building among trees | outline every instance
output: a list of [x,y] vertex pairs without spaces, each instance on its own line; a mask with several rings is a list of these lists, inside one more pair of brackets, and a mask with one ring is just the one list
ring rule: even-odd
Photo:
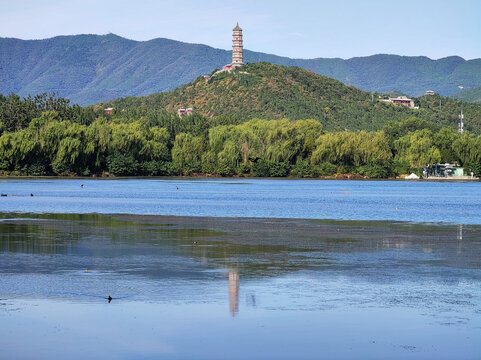
[[190,108],[180,108],[177,110],[177,114],[180,118],[181,117],[185,115],[192,115],[194,110],[192,107],[188,107]]
[[415,107],[414,102],[412,99],[408,98],[405,96],[399,96],[395,98],[390,98],[383,101],[389,102],[394,104],[408,107],[412,109],[416,109],[419,107]]

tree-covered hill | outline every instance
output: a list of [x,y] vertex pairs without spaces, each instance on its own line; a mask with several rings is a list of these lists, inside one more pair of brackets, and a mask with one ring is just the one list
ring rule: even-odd
[[[290,120],[313,119],[320,121],[326,130],[376,130],[382,128],[388,121],[402,121],[412,116],[433,122],[440,126],[456,128],[461,105],[459,101],[437,95],[414,99],[421,109],[411,109],[384,102],[381,96],[376,93],[370,93],[345,85],[340,82],[297,67],[287,67],[264,63],[250,63],[231,73],[223,72],[216,75],[207,82],[203,77],[199,77],[192,82],[169,92],[153,94],[145,97],[128,97],[97,105],[96,110],[113,106],[116,116],[138,117],[143,116],[153,117],[159,111],[173,112],[180,108],[193,107],[195,112],[207,117],[230,116],[242,122],[253,118],[276,119],[286,118]],[[463,107],[466,129],[475,133],[481,133],[481,105],[465,103]]]
[[453,95],[453,98],[464,101],[469,102],[471,102],[481,104],[481,87],[477,87],[479,88],[469,89],[463,90]]
[[454,129],[413,117],[397,122],[390,122],[378,131],[325,131],[318,120],[268,120],[254,119],[240,123],[233,117],[206,118],[198,113],[180,118],[176,114],[158,110],[154,117],[148,116],[132,117],[128,114],[105,117],[103,111],[94,112],[92,108],[70,106],[68,100],[45,94],[34,98],[19,99],[16,95],[0,96],[0,175],[118,176],[123,175],[183,175],[203,173],[224,176],[282,177],[286,176],[307,177],[329,176],[383,178],[416,172],[420,174],[427,164],[446,162],[462,165],[467,172],[481,176],[481,137],[468,132],[461,134]]
[[[203,45],[186,43],[160,38],[142,42],[130,40],[112,34],[104,35],[86,35],[62,36],[41,40],[24,40],[9,38],[0,38],[0,93],[6,96],[13,93],[23,96],[52,92],[81,105],[85,105],[127,96],[140,96],[173,89],[230,62],[231,52]],[[411,95],[421,95],[428,89],[445,96],[453,95],[458,89],[458,85],[472,88],[481,86],[481,59],[467,60],[455,56],[434,60],[424,57],[411,57],[392,55],[376,55],[345,60],[336,58],[294,59],[245,50],[245,62],[268,62],[280,65],[300,67],[367,91],[389,92],[398,91]],[[246,33],[246,45],[248,46],[248,33]],[[318,51],[322,55],[322,45]],[[229,30],[225,36],[230,37]]]

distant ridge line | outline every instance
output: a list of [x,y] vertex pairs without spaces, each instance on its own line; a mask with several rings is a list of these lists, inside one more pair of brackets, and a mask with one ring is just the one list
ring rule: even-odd
[[[164,38],[158,38],[144,41],[132,40],[111,33],[104,35],[87,34],[75,35],[60,35],[49,39],[24,40],[13,38],[0,38],[0,94],[16,93],[22,96],[53,91],[75,103],[85,105],[127,96],[141,96],[173,89],[215,69],[221,67],[230,61],[231,52],[201,44],[192,44]],[[458,86],[462,84],[466,88],[476,88],[481,86],[481,59],[466,60],[458,56],[451,56],[435,60],[425,56],[403,56],[392,54],[379,54],[363,57],[354,57],[349,59],[331,58],[296,59],[258,52],[244,50],[244,62],[268,62],[279,65],[296,66],[330,77],[363,90],[383,92],[397,91],[414,96],[422,95],[428,89],[445,96],[451,96],[459,91]]]

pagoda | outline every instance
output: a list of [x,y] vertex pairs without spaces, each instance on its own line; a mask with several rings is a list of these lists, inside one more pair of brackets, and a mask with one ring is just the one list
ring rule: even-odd
[[232,63],[224,66],[222,70],[225,70],[229,71],[237,67],[244,65],[243,60],[243,38],[242,29],[239,25],[238,22],[236,26],[233,30],[232,51]]
[[232,52],[232,65],[235,66],[242,66],[243,64],[243,39],[242,30],[239,25],[238,22],[236,26],[233,30]]

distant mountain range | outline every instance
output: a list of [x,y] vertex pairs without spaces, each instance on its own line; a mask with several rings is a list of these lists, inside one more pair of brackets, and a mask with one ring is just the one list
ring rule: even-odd
[[[45,92],[55,92],[60,96],[68,98],[75,103],[86,105],[127,96],[140,96],[173,89],[230,62],[231,52],[203,45],[186,43],[161,38],[140,42],[123,38],[113,34],[103,35],[86,35],[62,36],[41,40],[24,40],[9,38],[0,38],[0,94],[16,93],[23,96]],[[376,55],[345,60],[336,58],[295,59],[245,50],[244,55],[245,62],[269,62],[274,64],[300,67],[367,91],[389,92],[396,91],[415,96],[421,95],[427,90],[432,90],[444,96],[451,96],[459,91],[458,86],[463,85],[466,89],[481,87],[481,59],[467,60],[456,56],[433,60],[426,57],[411,57],[392,55]],[[322,54],[322,43],[318,51]]]

